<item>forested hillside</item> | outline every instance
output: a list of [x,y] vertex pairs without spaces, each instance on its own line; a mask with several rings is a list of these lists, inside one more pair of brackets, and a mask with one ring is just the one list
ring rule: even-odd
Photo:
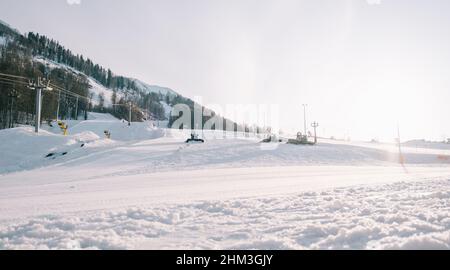
[[[117,75],[112,71],[97,64],[89,58],[74,53],[54,40],[38,33],[28,33],[23,35],[6,24],[0,21],[0,73],[20,76],[31,79],[42,77],[72,93],[56,91],[43,91],[43,102],[42,121],[58,119],[70,119],[86,117],[87,111],[108,112],[119,118],[128,119],[129,108],[126,104],[132,103],[132,121],[140,121],[148,119],[159,120],[168,120],[171,125],[179,116],[170,117],[171,108],[176,104],[185,104],[190,107],[193,115],[194,102],[188,98],[183,97],[171,89],[147,84],[135,79]],[[19,124],[33,124],[35,105],[34,92],[27,88],[27,85],[3,76],[0,80],[0,128],[7,128]],[[203,124],[216,114],[211,111],[210,115],[202,118]],[[232,122],[233,127],[237,128],[243,128]],[[219,126],[213,126],[214,129],[224,129]],[[194,117],[191,117],[193,126]],[[115,106],[111,104],[120,104]]]

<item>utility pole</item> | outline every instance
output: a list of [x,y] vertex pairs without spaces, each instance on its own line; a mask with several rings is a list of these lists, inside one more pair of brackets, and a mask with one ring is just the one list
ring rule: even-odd
[[317,122],[313,122],[311,125],[314,129],[314,143],[317,144],[317,135],[316,130],[318,126],[319,128],[319,124]]
[[57,123],[59,120],[60,103],[61,90],[59,90],[58,95],[57,111],[56,118]]
[[78,101],[79,97],[77,95],[76,100],[76,108],[75,113],[76,111],[75,116],[76,119],[74,120],[78,120]]
[[42,94],[42,90],[46,90],[50,91],[54,90],[50,87],[49,88],[50,81],[47,81],[47,85],[43,85],[46,81],[39,77],[37,83],[33,82],[29,82],[28,88],[29,88],[36,91],[36,99],[35,104],[36,102],[35,122],[35,133],[39,133],[40,124],[41,116]]
[[39,82],[38,85],[36,88],[36,100],[35,102],[36,106],[35,111],[36,109],[35,116],[35,132],[38,133],[39,133],[40,124],[41,114],[41,108],[42,98],[41,100],[42,94],[42,89],[39,85],[41,84]]
[[132,118],[131,119],[132,115],[132,104],[133,103],[129,102],[129,121],[128,126],[131,126],[131,122]]
[[9,123],[8,127],[11,128],[15,127],[14,126],[13,121],[14,121],[13,116],[14,100],[18,97],[17,92],[14,88],[13,88],[9,95],[8,95],[10,99],[10,108],[9,119]]
[[302,104],[304,111],[304,136],[307,137],[307,129],[306,114],[306,107],[309,105],[305,104]]

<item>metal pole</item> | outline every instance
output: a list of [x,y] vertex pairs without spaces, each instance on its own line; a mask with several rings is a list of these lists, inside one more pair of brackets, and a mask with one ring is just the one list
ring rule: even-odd
[[131,122],[132,118],[131,120],[132,114],[132,105],[130,101],[129,106],[129,127],[131,124]]
[[59,121],[59,117],[60,103],[60,99],[61,91],[59,91],[58,96],[57,110],[56,119],[57,123]]
[[11,98],[11,103],[10,118],[10,128],[14,128],[14,122],[13,124],[14,119],[13,116],[14,100],[15,98],[14,93]]
[[36,86],[36,104],[35,121],[35,132],[38,133],[39,133],[40,124],[41,112],[41,93],[42,89],[39,84],[37,88]]
[[78,97],[77,95],[76,102],[76,112],[75,117],[76,119],[74,120],[78,120]]
[[12,115],[13,111],[13,107],[14,93],[15,90],[14,89],[9,93],[8,97],[9,97],[8,107],[9,105],[9,115],[7,120],[8,124],[7,126],[8,128],[12,128],[13,127],[12,123],[13,119]]

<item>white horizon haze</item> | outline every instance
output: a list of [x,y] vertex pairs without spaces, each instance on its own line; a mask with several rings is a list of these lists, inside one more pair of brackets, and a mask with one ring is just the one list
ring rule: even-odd
[[139,79],[147,83],[168,87],[189,98],[201,96],[204,104],[275,104],[279,106],[280,128],[291,132],[303,130],[303,104],[308,104],[307,120],[320,122],[319,135],[366,140],[375,139],[392,142],[396,137],[399,124],[403,141],[411,139],[443,140],[450,137],[450,107],[447,103],[450,99],[450,39],[448,33],[450,26],[450,2],[445,0],[283,0],[279,1],[261,0],[133,0],[129,1],[109,0],[46,0],[36,1],[14,0],[0,0],[0,18],[23,33],[33,31],[55,39],[75,53],[82,54],[118,74]]

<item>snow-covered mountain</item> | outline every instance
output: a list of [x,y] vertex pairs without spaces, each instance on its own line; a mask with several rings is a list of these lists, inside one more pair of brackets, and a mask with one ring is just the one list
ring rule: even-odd
[[[128,109],[123,106],[112,107],[115,102],[124,105],[129,102],[133,103],[132,121],[141,121],[146,119],[175,121],[170,116],[174,104],[184,104],[193,109],[195,104],[190,98],[182,96],[174,90],[167,87],[155,85],[133,78],[125,77],[115,73],[106,67],[102,67],[89,58],[74,52],[60,44],[55,40],[37,33],[30,33],[22,34],[0,21],[0,54],[5,53],[8,57],[3,57],[0,72],[11,74],[33,79],[46,76],[55,84],[85,98],[83,104],[77,107],[72,104],[79,103],[64,96],[63,109],[57,107],[59,97],[48,98],[46,109],[42,114],[43,119],[53,119],[57,116],[55,112],[61,109],[63,113],[62,119],[70,119],[77,118],[80,114],[85,115],[87,111],[108,112],[119,118],[129,119]],[[32,99],[19,101],[18,110],[24,115],[19,123],[28,124],[27,115],[34,113],[28,109],[33,107]],[[27,92],[26,87],[18,87],[19,94]],[[208,117],[203,117],[202,122],[208,121]],[[9,90],[4,87],[5,93]],[[216,115],[212,110],[211,115]],[[223,118],[223,122],[229,120]]]
[[[181,96],[171,88],[150,84],[134,78],[129,78],[112,73],[110,70],[93,63],[89,58],[83,58],[83,56],[73,54],[70,50],[63,47],[53,40],[37,34],[32,34],[33,40],[28,34],[23,35],[6,23],[0,20],[0,48],[8,50],[9,43],[15,43],[21,54],[31,54],[31,60],[33,63],[42,64],[47,71],[57,69],[79,76],[85,77],[89,85],[89,93],[92,97],[92,105],[99,105],[101,99],[105,108],[111,108],[113,103],[113,95],[115,92],[116,98],[116,104],[121,98],[125,101],[131,101],[136,104],[144,110],[149,110],[149,106],[152,106],[153,110],[164,113],[153,114],[155,117],[168,119],[173,108],[166,101],[168,96],[171,98],[180,97],[176,100],[188,101],[189,99]],[[90,69],[86,73],[86,66],[90,65]],[[149,105],[148,99],[153,102]],[[149,94],[154,94],[150,99]],[[64,55],[65,59],[59,56]],[[110,83],[112,79],[115,83]]]

